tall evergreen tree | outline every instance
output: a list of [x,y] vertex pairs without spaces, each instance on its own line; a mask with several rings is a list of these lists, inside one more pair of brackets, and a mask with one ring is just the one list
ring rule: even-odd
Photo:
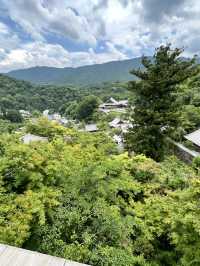
[[139,80],[129,82],[129,89],[136,94],[136,99],[133,117],[132,116],[135,126],[127,135],[127,147],[133,150],[137,153],[142,153],[158,161],[163,159],[166,142],[166,138],[172,135],[180,124],[180,118],[181,106],[177,98],[180,86],[177,86],[189,77],[190,77],[196,74],[197,70],[195,63],[195,57],[190,60],[183,60],[180,56],[184,50],[178,48],[172,49],[170,44],[157,48],[153,57],[153,60],[148,59],[147,57],[143,57],[142,62],[144,69],[133,69],[130,73],[139,78]]

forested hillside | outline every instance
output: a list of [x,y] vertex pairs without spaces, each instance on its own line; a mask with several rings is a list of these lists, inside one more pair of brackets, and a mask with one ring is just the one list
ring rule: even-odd
[[128,71],[133,68],[137,68],[141,67],[141,58],[136,58],[128,60],[117,61],[101,64],[97,64],[75,68],[63,68],[41,67],[36,67],[32,68],[13,71],[9,72],[8,75],[15,78],[32,82],[34,83],[43,84],[63,85],[64,84],[79,85],[79,86],[100,84],[104,82],[118,82],[116,81],[124,82],[128,81],[133,78]]
[[79,101],[86,96],[92,94],[97,96],[103,100],[108,98],[112,96],[118,99],[130,96],[129,95],[129,92],[126,90],[127,86],[126,84],[116,83],[111,84],[109,83],[105,83],[98,86],[76,86],[78,87],[70,86],[39,86],[33,85],[29,82],[21,81],[8,77],[4,75],[0,75],[0,109],[13,109],[18,110],[23,109],[33,111],[35,110],[40,111],[47,109],[58,112],[60,109],[67,108],[71,102],[75,101]]
[[[114,82],[126,82],[137,78],[130,74],[130,70],[133,69],[144,68],[141,62],[142,58],[138,57],[139,58],[128,59],[130,60],[115,61],[102,64],[97,64],[85,66],[74,68],[58,68],[41,66],[25,69],[21,69],[12,71],[6,74],[7,75],[14,78],[27,81],[38,84],[62,85],[83,86],[100,85],[105,82],[111,83]],[[197,60],[198,64],[200,61],[198,58]],[[152,57],[148,57],[148,58],[152,60]],[[185,57],[184,60],[188,60]]]

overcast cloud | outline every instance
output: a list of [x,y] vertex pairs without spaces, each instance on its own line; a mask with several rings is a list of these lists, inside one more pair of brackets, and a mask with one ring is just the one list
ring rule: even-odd
[[6,72],[15,69],[43,65],[61,67],[73,66],[73,67],[90,64],[107,62],[114,60],[121,60],[141,56],[142,54],[151,55],[156,47],[161,44],[169,42],[178,47],[185,47],[185,55],[189,56],[200,53],[200,2],[197,0],[85,0],[0,0],[0,72]]

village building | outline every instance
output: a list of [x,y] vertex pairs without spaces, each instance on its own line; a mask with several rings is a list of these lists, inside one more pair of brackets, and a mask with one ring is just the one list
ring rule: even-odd
[[57,113],[52,114],[48,115],[48,117],[47,118],[51,121],[55,121],[60,123],[61,121],[61,115]]
[[128,100],[122,100],[118,101],[111,97],[108,101],[99,105],[99,111],[106,113],[108,113],[112,111],[114,112],[114,111],[123,113],[126,112],[126,108],[128,107]]
[[29,134],[25,134],[21,139],[24,144],[30,144],[32,142],[47,142],[48,140],[48,138],[46,137],[39,136],[28,133]]
[[95,124],[87,124],[89,125],[85,125],[85,131],[88,132],[97,132],[98,130],[97,125]]
[[190,142],[194,144],[198,151],[199,150],[200,152],[200,129],[197,130],[191,133],[184,136],[184,138],[190,141]]
[[48,120],[57,122],[62,125],[65,126],[67,126],[68,123],[73,122],[72,120],[68,120],[67,118],[61,116],[59,113],[49,114],[49,110],[45,110],[44,112],[43,110],[43,116],[47,118]]
[[60,122],[61,120],[61,115],[59,113],[55,113],[51,115],[48,116],[50,117],[49,120],[56,121]]
[[63,126],[67,126],[70,121],[69,120],[65,118],[61,118],[60,121],[60,122]]
[[122,123],[122,120],[119,118],[115,118],[115,119],[110,122],[109,121],[109,126],[112,128],[119,128]]
[[123,142],[123,138],[119,135],[115,135],[114,134],[113,139],[117,144],[121,144]]
[[124,144],[123,137],[120,135],[116,135],[116,133],[113,137],[113,141],[117,144],[119,151],[122,151],[124,148]]
[[44,110],[43,112],[43,116],[48,118],[49,112],[49,110]]
[[129,121],[125,121],[119,118],[116,118],[110,122],[109,125],[111,128],[115,128],[120,129],[123,133],[127,133],[129,129],[133,127],[133,126]]
[[24,119],[26,119],[31,117],[31,113],[29,111],[23,110],[19,110],[19,112]]
[[49,110],[45,110],[44,112],[43,110],[43,116],[47,118],[48,120],[52,121],[61,122],[62,117],[61,116],[59,113],[49,114]]

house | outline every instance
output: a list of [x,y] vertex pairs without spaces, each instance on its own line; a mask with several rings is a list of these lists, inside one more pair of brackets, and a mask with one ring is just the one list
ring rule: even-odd
[[184,136],[184,138],[190,141],[191,142],[200,150],[200,129],[197,130],[191,133]]
[[88,132],[97,132],[98,130],[97,125],[95,124],[87,124],[89,125],[85,125],[85,131]]
[[110,109],[115,108],[124,108],[128,106],[128,100],[124,100],[118,101],[111,97],[106,103],[100,104],[99,108],[112,108]]
[[49,110],[44,110],[43,112],[43,116],[48,118],[49,112]]
[[124,121],[119,118],[115,118],[114,120],[109,123],[109,126],[112,128],[116,128],[121,129],[122,132],[125,133],[129,130],[128,129],[132,128],[134,126],[128,121]]
[[121,152],[124,148],[123,137],[119,135],[114,135],[113,138],[114,142],[118,145],[118,148]]
[[114,135],[113,138],[113,139],[118,145],[122,143],[123,143],[123,139],[122,136],[118,135]]
[[23,118],[26,118],[24,119],[31,117],[31,113],[29,111],[23,110],[19,110],[19,112]]
[[103,103],[99,105],[99,111],[106,113],[108,113],[112,111],[121,112],[125,112],[125,110],[128,106],[128,100],[124,100],[118,101],[111,97],[106,103]]
[[47,119],[51,121],[55,121],[62,124],[62,120],[61,122],[62,118],[61,115],[59,113],[49,114],[49,110],[44,110],[43,112],[43,116],[47,118]]
[[65,118],[61,118],[60,121],[61,124],[65,126],[70,122],[69,120]]
[[123,125],[122,123],[121,125],[121,129],[123,133],[127,133],[129,129],[133,128],[133,124],[128,121],[124,121]]
[[110,122],[109,121],[109,126],[112,128],[119,128],[120,126],[123,122],[120,118],[115,118],[115,119]]
[[68,120],[67,118],[61,116],[59,113],[49,114],[49,110],[44,110],[43,112],[43,116],[47,118],[47,119],[51,121],[55,121],[64,126],[66,126],[70,123],[72,123],[72,124],[76,121],[72,120]]
[[59,113],[55,113],[51,115],[50,116],[50,120],[60,122],[61,120],[61,115]]
[[120,107],[124,108],[122,107],[127,107],[128,105],[128,100],[122,100],[118,101],[111,97],[108,102],[107,101],[104,105],[108,107],[114,107],[112,106],[117,107],[119,108]]
[[55,113],[50,115],[48,114],[47,118],[49,119],[47,120],[54,121],[55,121],[60,123],[61,121],[61,115],[59,113]]
[[21,138],[21,139],[24,144],[30,144],[32,142],[39,142],[37,141],[42,142],[47,142],[48,140],[48,138],[47,137],[43,137],[35,135],[29,133],[25,135]]

